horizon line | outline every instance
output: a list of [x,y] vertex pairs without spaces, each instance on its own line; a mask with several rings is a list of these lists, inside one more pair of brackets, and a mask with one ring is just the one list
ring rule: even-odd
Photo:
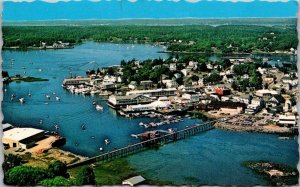
[[289,16],[287,17],[208,17],[204,18],[200,17],[187,17],[169,18],[104,18],[106,19],[96,18],[78,19],[54,19],[36,20],[2,20],[2,23],[7,22],[35,22],[48,21],[88,21],[86,20],[93,21],[113,21],[132,20],[172,20],[172,19],[176,20],[181,19],[181,20],[188,19],[197,19],[201,20],[210,19],[210,20],[217,19],[297,19],[297,16]]

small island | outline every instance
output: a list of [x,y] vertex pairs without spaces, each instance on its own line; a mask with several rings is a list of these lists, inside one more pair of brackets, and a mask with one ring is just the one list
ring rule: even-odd
[[6,84],[16,81],[14,82],[34,82],[45,81],[49,81],[49,79],[46,79],[38,77],[27,76],[15,75],[16,76],[11,76],[3,77],[3,83],[7,83]]
[[268,183],[268,185],[275,186],[279,186],[294,185],[298,184],[298,180],[299,174],[297,170],[297,168],[293,168],[289,166],[277,163],[266,161],[244,161],[243,165],[249,168],[254,172],[263,177]]

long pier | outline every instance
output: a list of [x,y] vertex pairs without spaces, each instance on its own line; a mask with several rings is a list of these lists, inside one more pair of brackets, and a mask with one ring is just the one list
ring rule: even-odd
[[158,145],[169,143],[176,141],[181,140],[193,135],[210,130],[214,128],[213,123],[214,125],[214,121],[210,121],[202,124],[197,124],[178,131],[174,132],[144,141],[118,149],[93,157],[87,159],[78,163],[70,164],[66,167],[71,168],[87,164],[95,163],[94,162],[111,160],[117,158],[122,157],[142,151]]

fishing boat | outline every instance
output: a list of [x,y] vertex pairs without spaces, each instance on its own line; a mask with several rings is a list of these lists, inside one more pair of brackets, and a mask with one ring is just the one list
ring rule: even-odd
[[96,105],[96,110],[99,111],[103,111],[103,107],[100,105]]
[[106,145],[110,144],[110,143],[109,139],[105,139],[104,141]]
[[23,98],[21,98],[19,99],[20,103],[25,103],[25,99]]

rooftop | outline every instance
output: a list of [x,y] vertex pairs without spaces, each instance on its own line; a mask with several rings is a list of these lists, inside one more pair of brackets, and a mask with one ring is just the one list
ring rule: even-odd
[[123,181],[122,184],[127,184],[131,186],[133,186],[142,182],[146,180],[141,176],[136,176],[134,177],[133,177]]
[[40,133],[45,131],[43,130],[32,128],[15,128],[8,130],[4,132],[3,133],[3,139],[10,139],[18,141],[20,141],[35,135]]

